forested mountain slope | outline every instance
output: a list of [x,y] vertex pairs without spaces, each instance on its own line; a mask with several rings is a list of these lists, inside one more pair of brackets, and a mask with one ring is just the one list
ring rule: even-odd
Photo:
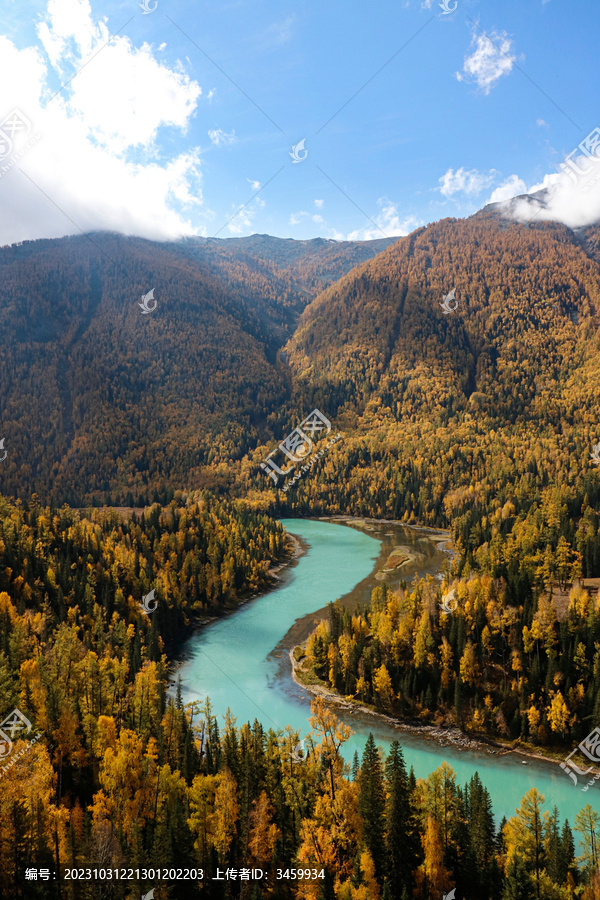
[[[23,243],[0,250],[3,302],[0,308],[0,424],[7,454],[0,470],[0,490],[6,495],[27,496],[36,491],[47,500],[77,504],[102,501],[135,504],[166,497],[182,485],[204,486],[207,472],[213,485],[229,483],[228,460],[239,458],[271,432],[265,425],[268,414],[277,416],[289,392],[287,371],[275,362],[277,349],[287,340],[303,307],[317,294],[317,288],[373,254],[389,241],[339,245],[327,241],[303,242],[292,254],[287,241],[258,237],[236,241],[184,241],[169,245],[108,234]],[[153,288],[156,308],[145,314],[138,303]]]
[[[556,388],[563,387],[567,363],[583,363],[583,358],[565,359],[595,331],[600,289],[599,265],[587,255],[584,241],[562,226],[527,227],[508,224],[494,216],[482,214],[467,220],[446,220],[413,233],[326,290],[305,311],[287,350],[295,376],[337,399],[359,403],[379,394],[395,418],[445,407],[451,412],[477,393],[477,403],[504,424],[507,418],[536,415],[537,375],[555,376]],[[444,314],[440,301],[455,288],[457,311]],[[431,379],[426,394],[417,388],[420,377]],[[522,396],[507,396],[507,388],[517,383]]]
[[[556,224],[521,226],[488,209],[467,220],[444,220],[399,240],[368,261],[386,243],[338,244],[327,241],[293,242],[258,235],[237,241],[189,240],[170,245],[103,235],[30,243],[0,250],[4,302],[0,310],[0,420],[7,456],[0,467],[0,491],[19,497],[37,491],[41,498],[80,505],[96,502],[136,505],[169,498],[178,487],[255,491],[289,511],[336,510],[411,518],[446,525],[489,501],[518,504],[519,491],[530,498],[556,480],[577,486],[576,497],[595,497],[596,479],[589,450],[599,439],[597,338],[600,278],[597,227],[575,232]],[[258,463],[316,405],[344,432],[344,440],[329,452],[319,477],[302,480],[288,496],[274,494]],[[137,302],[153,287],[157,309],[144,315]],[[319,283],[356,264],[360,263],[312,299]],[[456,309],[445,314],[440,301],[454,289]]]
[[[597,895],[597,815],[589,803],[574,819],[584,849],[577,865],[573,830],[533,787],[497,833],[489,798],[477,776],[462,789],[446,763],[424,780],[406,772],[398,744],[384,762],[371,738],[350,773],[339,752],[347,734],[320,699],[313,708],[311,753],[293,763],[299,733],[266,734],[259,723],[217,726],[217,711],[167,700],[167,647],[196,617],[219,612],[267,585],[269,564],[286,555],[283,530],[268,512],[353,513],[449,526],[458,552],[451,572],[390,595],[382,584],[368,609],[352,617],[333,606],[306,648],[313,671],[331,687],[389,713],[451,723],[477,733],[549,746],[560,755],[594,727],[600,710],[600,602],[579,578],[600,575],[600,486],[590,451],[600,441],[598,339],[600,284],[598,229],[513,225],[489,210],[466,221],[446,220],[400,240],[369,262],[359,260],[362,250],[309,246],[304,268],[298,248],[257,236],[235,249],[190,242],[167,246],[102,234],[0,250],[5,303],[0,308],[0,418],[7,456],[0,463],[0,492],[22,495],[0,504],[0,684],[9,710],[15,703],[44,739],[14,769],[0,797],[0,867],[17,880],[26,864],[126,865],[269,866],[274,897],[405,897],[456,892],[471,897]],[[267,481],[258,463],[316,405],[344,436],[286,495]],[[137,503],[176,491],[172,501],[132,518],[46,506],[45,499]],[[274,881],[277,864],[323,868],[323,882]],[[346,265],[362,263],[306,305],[325,268]],[[153,287],[157,308],[145,315],[137,303]],[[153,590],[157,607],[151,618],[139,608]],[[231,498],[188,489],[205,485],[231,492]],[[445,590],[455,592],[451,614],[439,608]],[[120,882],[113,895],[124,898],[131,885]],[[28,896],[46,896],[41,881]],[[439,303],[454,290],[445,314]]]
[[[494,214],[484,213],[464,221],[446,220],[405,238],[322,293],[306,310],[286,350],[298,390],[310,391],[309,402],[319,406],[347,435],[327,460],[333,474],[316,488],[314,478],[299,484],[291,501],[301,508],[304,500],[346,510],[351,501],[356,512],[399,516],[446,524],[467,510],[485,509],[491,497],[501,507],[522,494],[531,499],[551,482],[577,485],[582,499],[597,494],[597,479],[590,461],[590,449],[600,438],[599,410],[598,313],[600,306],[600,271],[590,252],[597,230],[576,234],[557,224],[529,228],[504,221]],[[444,314],[440,301],[454,288],[456,311]]]

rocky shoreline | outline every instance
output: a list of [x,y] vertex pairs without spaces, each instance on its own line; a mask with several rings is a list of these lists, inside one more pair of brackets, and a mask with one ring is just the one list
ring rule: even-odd
[[371,716],[400,732],[431,740],[440,746],[449,746],[455,749],[469,751],[476,751],[490,755],[524,757],[521,761],[524,765],[528,765],[527,759],[532,759],[539,763],[547,763],[559,767],[561,760],[543,755],[542,751],[536,752],[516,747],[509,747],[492,739],[473,738],[467,735],[455,726],[428,725],[402,721],[375,710],[357,701],[347,699],[321,684],[306,683],[301,676],[303,662],[296,659],[296,651],[303,650],[303,645],[290,649],[289,654],[293,679],[296,684],[315,696],[319,696],[341,709],[349,710]]
[[[474,738],[467,735],[455,726],[429,725],[399,720],[366,706],[358,701],[345,698],[323,685],[306,683],[299,675],[301,664],[295,657],[295,651],[304,649],[302,644],[289,650],[289,656],[293,681],[313,695],[323,697],[327,702],[340,708],[371,716],[400,732],[431,740],[441,747],[448,746],[459,750],[476,751],[490,755],[506,756],[512,755],[520,759],[525,766],[528,759],[557,766],[565,760],[547,756],[540,750],[536,752],[531,749],[509,746],[491,738]],[[307,552],[307,546],[294,535],[287,531],[292,547],[290,557],[268,569],[268,577],[274,580],[270,585],[241,600],[234,609],[225,611],[222,615],[230,615],[247,603],[275,588],[286,570]],[[401,525],[405,527],[417,527],[439,536],[438,548],[452,557],[455,552],[445,530],[411,525],[395,520],[365,519],[361,517],[343,516],[318,517],[320,521],[326,521],[359,525],[368,522]],[[178,670],[188,657],[186,653],[181,654],[181,646],[171,662],[169,683],[175,685]],[[192,630],[181,643],[185,643],[197,630],[223,616],[204,616],[193,623]],[[600,775],[600,768],[593,773]]]
[[[278,581],[280,580],[280,573],[295,562],[307,552],[307,548],[303,544],[297,537],[288,531],[287,535],[293,547],[290,557],[282,562],[273,567],[269,566],[268,575]],[[257,596],[267,592],[262,591],[247,599],[253,599]],[[273,585],[266,589],[268,590],[272,589]]]

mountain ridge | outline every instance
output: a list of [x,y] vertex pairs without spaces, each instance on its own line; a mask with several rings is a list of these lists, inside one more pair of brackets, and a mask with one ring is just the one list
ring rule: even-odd
[[[169,245],[108,234],[27,243],[0,250],[5,302],[0,312],[0,420],[9,453],[0,472],[0,490],[17,496],[37,492],[56,502],[140,505],[181,487],[248,491],[272,503],[259,463],[276,441],[316,406],[352,434],[350,458],[378,435],[387,442],[386,454],[375,453],[369,477],[377,481],[376,466],[401,452],[395,428],[428,430],[434,422],[449,442],[453,428],[465,429],[472,413],[501,430],[525,421],[539,425],[547,416],[546,400],[555,411],[563,408],[567,377],[597,377],[585,340],[596,341],[600,295],[600,230],[596,225],[576,232],[551,222],[524,227],[487,208],[468,219],[443,219],[397,240],[338,244],[320,239],[300,243],[261,235],[237,239],[188,240]],[[157,310],[144,317],[137,304],[150,287],[156,288]],[[459,309],[446,315],[440,309],[442,297],[455,288]],[[288,502],[302,510],[310,500],[303,487]],[[331,453],[331,464],[351,472],[339,448]],[[332,501],[336,509],[348,508],[342,492]],[[578,385],[578,396],[589,406],[589,391]]]
[[[220,459],[240,458],[272,428],[267,421],[289,394],[286,370],[277,359],[277,352],[293,331],[297,317],[324,281],[376,251],[382,242],[329,248],[317,242],[317,262],[301,266],[302,253],[286,268],[284,253],[279,266],[256,254],[245,244],[241,252],[221,242],[207,249],[185,243],[165,244],[105,232],[90,235],[23,243],[0,250],[4,303],[0,311],[0,419],[9,453],[0,474],[0,490],[17,496],[37,492],[58,502],[82,503],[110,499],[117,489],[127,499],[145,499],[172,477],[204,486],[202,466]],[[154,286],[157,310],[144,316],[138,307],[139,298]],[[230,482],[224,465],[216,481]],[[82,490],[84,472],[91,487]]]

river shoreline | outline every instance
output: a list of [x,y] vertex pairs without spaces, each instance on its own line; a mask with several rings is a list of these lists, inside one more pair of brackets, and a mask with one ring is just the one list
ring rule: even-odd
[[[310,549],[293,568],[280,568],[278,587],[238,609],[239,616],[225,617],[198,631],[185,648],[187,660],[179,669],[181,699],[184,704],[210,702],[220,721],[226,710],[240,723],[260,721],[264,728],[281,732],[288,726],[303,736],[310,731],[310,703],[314,695],[293,678],[289,650],[303,643],[314,629],[315,621],[326,616],[328,604],[338,599],[353,611],[355,592],[359,601],[367,602],[376,583],[374,576],[396,544],[407,544],[424,553],[426,565],[406,568],[406,575],[434,579],[436,572],[445,573],[449,555],[438,551],[430,533],[382,525],[368,537],[360,527],[334,527],[343,524],[314,519],[282,519],[287,532],[293,532]],[[344,758],[350,763],[354,753],[362,754],[370,731],[384,753],[395,739],[401,742],[408,767],[413,767],[416,778],[426,778],[445,761],[452,766],[459,784],[464,784],[478,771],[489,792],[497,821],[514,814],[527,791],[534,786],[572,822],[587,800],[569,778],[537,753],[539,747],[514,743],[499,747],[487,742],[485,733],[452,733],[453,717],[420,719],[418,715],[401,717],[405,722],[396,722],[390,717],[375,716],[372,710],[359,711],[360,701],[345,710],[343,697],[322,700],[352,732],[344,748]],[[174,685],[169,685],[169,697],[175,697]]]
[[[459,750],[475,750],[489,755],[522,757],[523,764],[527,765],[526,758],[559,766],[564,760],[545,755],[543,751],[509,746],[494,738],[469,736],[455,726],[428,725],[399,720],[371,708],[355,700],[349,700],[321,684],[317,685],[304,682],[298,674],[302,664],[295,657],[295,650],[303,651],[304,642],[289,650],[292,678],[295,683],[306,690],[314,696],[320,696],[328,702],[342,709],[351,710],[371,716],[396,730],[429,740],[441,746],[451,746]],[[391,525],[409,528],[428,533],[435,542],[439,550],[449,556],[451,563],[457,555],[451,541],[450,530],[416,525],[410,525],[399,520],[379,519],[341,515],[328,517],[319,517],[319,521],[348,525],[368,532],[372,530],[367,526]]]
[[[233,615],[249,603],[268,594],[278,588],[287,571],[295,565],[310,550],[309,545],[287,529],[287,535],[291,544],[291,552],[288,558],[269,567],[267,573],[272,582],[260,590],[242,598],[232,606],[224,608],[217,614],[208,614],[199,616],[193,620],[183,634],[179,635],[165,648],[169,659],[168,673],[169,685],[174,689],[179,671],[193,655],[190,643],[194,636],[208,625]],[[397,520],[345,515],[307,517],[305,519],[350,527],[369,535],[380,526],[393,526],[425,532],[432,537],[439,550],[453,559],[455,552],[451,546],[450,530],[446,529],[410,524]],[[417,561],[411,556],[409,564]]]
[[[288,650],[291,667],[291,676],[294,683],[314,696],[321,696],[329,703],[340,708],[370,716],[399,732],[425,739],[442,747],[449,746],[458,750],[475,751],[497,756],[512,756],[522,759],[523,764],[527,766],[527,759],[557,767],[564,758],[554,758],[534,749],[509,746],[496,739],[479,736],[475,738],[463,732],[455,726],[430,725],[396,719],[369,707],[356,700],[349,700],[321,684],[306,683],[298,674],[302,664],[297,661],[294,654],[297,648],[303,649],[304,641]],[[182,652],[183,647],[195,633],[211,623],[230,616],[252,601],[268,594],[279,586],[286,573],[309,549],[309,545],[288,530],[287,534],[291,544],[291,552],[288,558],[269,568],[268,573],[273,582],[266,587],[240,600],[234,607],[224,610],[221,614],[198,618],[193,624],[190,632],[178,642],[178,646],[170,665],[169,682],[175,686],[178,671],[193,655],[193,651]],[[426,532],[433,537],[438,548],[452,559],[456,555],[450,539],[450,532],[444,529],[413,525],[395,520],[345,516],[317,517],[313,520],[353,527],[368,534],[371,530],[370,526],[392,525]]]
[[[289,650],[292,678],[296,685],[304,689],[314,696],[323,698],[327,702],[344,710],[358,712],[372,717],[399,732],[408,734],[431,741],[442,747],[448,746],[461,751],[475,751],[491,755],[525,757],[539,763],[547,763],[557,767],[565,760],[544,755],[542,751],[536,752],[531,750],[508,746],[492,738],[482,737],[475,738],[466,734],[455,726],[417,724],[413,721],[400,720],[380,712],[356,700],[343,697],[321,683],[316,684],[305,681],[299,674],[302,670],[302,660],[296,659],[296,650],[301,651],[304,658],[304,648],[302,644]],[[599,774],[600,770],[595,770],[594,774]],[[522,760],[523,764],[528,765],[526,761]]]
[[184,634],[179,635],[165,648],[169,658],[168,671],[168,680],[170,685],[175,686],[179,669],[190,659],[193,651],[184,649],[194,636],[206,626],[225,618],[232,616],[250,602],[266,595],[279,587],[284,573],[296,564],[299,559],[307,553],[309,548],[307,544],[295,535],[286,532],[291,544],[291,551],[289,557],[273,566],[269,564],[267,575],[272,581],[260,590],[239,599],[234,606],[223,608],[219,614],[197,616],[190,624]]
[[[308,552],[308,545],[290,532],[286,533],[291,542],[293,547],[292,552],[289,558],[284,560],[273,567],[269,566],[268,573],[270,577],[275,578],[277,583],[280,579],[280,572],[286,569]],[[261,596],[278,585],[274,584],[259,592],[248,599],[255,599],[256,596]]]
[[[386,518],[379,519],[363,516],[337,515],[332,516],[319,516],[314,518],[317,521],[329,522],[333,524],[345,524],[358,526],[362,523],[366,526],[373,524],[374,526],[385,525],[392,525],[415,530],[422,532],[427,532],[433,536],[438,536],[441,541],[450,542],[451,533],[449,529],[437,528],[421,525],[409,524],[400,520],[384,519]],[[446,549],[443,552],[451,552]],[[367,527],[365,530],[370,531]]]
[[[267,575],[273,581],[261,589],[240,599],[234,606],[225,608],[217,614],[199,616],[192,621],[184,633],[175,638],[166,649],[169,657],[169,683],[174,686],[178,670],[189,660],[191,651],[185,651],[184,648],[197,632],[212,623],[232,615],[252,601],[266,595],[279,587],[282,578],[287,570],[295,565],[299,559],[308,552],[310,546],[288,530],[287,534],[292,547],[290,556],[282,561],[268,567]],[[450,532],[445,529],[435,529],[428,526],[409,525],[398,520],[378,519],[346,515],[305,517],[313,520],[345,525],[369,532],[369,527],[361,529],[361,525],[393,525],[425,531],[444,539],[444,544],[438,544],[440,550],[446,553],[453,553],[444,545],[450,543]]]
[[[327,517],[325,516],[317,517],[318,521],[329,522],[333,524],[341,524],[357,528],[369,534],[380,526],[391,526],[414,530],[420,532],[424,532],[436,546],[437,550],[447,555],[451,564],[458,555],[452,543],[451,531],[447,529],[407,523],[400,520],[382,518],[378,519],[362,516],[336,515]],[[406,563],[411,564],[417,561],[417,556],[409,550],[407,560],[402,564],[401,569]],[[401,548],[407,551],[408,548]]]

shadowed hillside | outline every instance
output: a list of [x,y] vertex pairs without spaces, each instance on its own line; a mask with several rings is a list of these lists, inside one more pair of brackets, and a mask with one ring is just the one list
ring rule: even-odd
[[[278,348],[289,338],[299,314],[321,286],[376,252],[386,241],[338,245],[327,241],[302,241],[293,253],[285,240],[257,237],[235,241],[186,241],[168,245],[107,234],[31,243],[0,249],[0,266],[4,301],[0,310],[0,419],[7,455],[0,473],[0,488],[5,494],[28,495],[35,491],[46,499],[77,504],[102,501],[131,504],[166,498],[179,484],[205,486],[208,474],[212,485],[227,484],[230,478],[228,463],[271,434],[266,417],[279,414],[289,392],[287,371],[275,361]],[[153,287],[156,309],[145,315],[137,303]]]

